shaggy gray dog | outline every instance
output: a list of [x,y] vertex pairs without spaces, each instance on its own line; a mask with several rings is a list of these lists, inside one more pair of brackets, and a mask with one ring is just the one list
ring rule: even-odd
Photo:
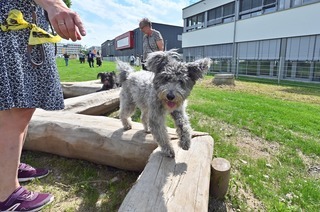
[[148,57],[146,62],[146,66],[149,71],[141,71],[135,72],[129,64],[119,61],[118,60],[117,67],[120,72],[119,76],[122,87],[120,95],[120,118],[125,130],[131,129],[131,118],[137,106],[141,111],[141,117],[142,123],[146,132],[150,130],[154,138],[161,148],[162,153],[170,157],[174,157],[175,153],[170,143],[165,123],[166,114],[170,113],[175,122],[176,130],[180,140],[179,145],[183,150],[188,150],[190,146],[191,134],[191,129],[186,111],[186,100],[197,80],[202,77],[209,68],[211,63],[210,58],[201,59],[194,62],[187,63],[180,61],[180,56],[176,51],[172,50],[171,51],[151,53]]

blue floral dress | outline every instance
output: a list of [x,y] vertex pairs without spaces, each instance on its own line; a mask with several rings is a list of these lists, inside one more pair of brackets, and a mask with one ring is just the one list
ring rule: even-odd
[[[33,67],[27,56],[27,48],[30,29],[24,29],[16,31],[3,32],[0,28],[0,110],[7,110],[13,108],[40,108],[46,110],[59,110],[64,108],[64,104],[63,95],[60,83],[59,75],[57,70],[54,52],[54,44],[44,44],[45,59],[43,65],[37,67]],[[9,11],[13,9],[19,9],[23,14],[24,18],[27,22],[32,23],[32,13],[33,9],[32,5],[33,1],[29,0],[0,0],[0,23],[4,24]],[[48,23],[44,15],[44,10],[38,6],[36,7],[37,19],[37,25],[48,32]],[[39,61],[41,59],[39,48],[33,48],[31,55],[34,61]]]

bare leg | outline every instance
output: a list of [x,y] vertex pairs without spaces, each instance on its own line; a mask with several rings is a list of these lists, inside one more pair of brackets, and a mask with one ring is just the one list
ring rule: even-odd
[[10,110],[0,111],[0,175],[0,201],[4,201],[12,192],[20,186],[17,177],[18,166],[20,162],[20,158],[23,144],[28,125],[35,110],[36,109],[19,109],[15,108]]

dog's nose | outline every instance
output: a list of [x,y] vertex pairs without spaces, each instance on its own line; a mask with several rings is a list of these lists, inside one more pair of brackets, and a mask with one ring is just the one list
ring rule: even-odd
[[171,93],[168,93],[166,97],[167,97],[167,99],[171,101],[172,100],[176,97],[175,96],[174,94],[170,92]]

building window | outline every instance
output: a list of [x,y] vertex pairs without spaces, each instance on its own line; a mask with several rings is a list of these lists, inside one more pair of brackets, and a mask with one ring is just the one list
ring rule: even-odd
[[219,73],[219,72],[223,73],[227,72],[231,72],[231,67],[232,63],[231,59],[223,59],[211,58],[213,62],[209,71],[211,73]]
[[306,61],[299,61],[298,60],[297,65],[296,71],[295,78],[305,79],[309,79],[310,75],[310,67],[311,63]]
[[223,6],[223,22],[226,23],[234,21],[235,11],[235,2],[232,2]]
[[236,3],[232,2],[225,5],[212,9],[208,11],[207,26],[210,26],[218,24],[231,22],[234,21],[235,11],[235,4]]
[[273,12],[276,11],[277,7],[277,0],[240,0],[240,7],[239,11],[240,19],[243,19],[252,17],[267,13]]
[[296,62],[290,61],[286,61],[285,66],[284,78],[290,78],[292,77],[292,73],[295,66],[294,62],[295,63]]
[[302,0],[291,0],[291,6],[293,7],[300,6],[302,4]]
[[286,61],[285,66],[285,71],[284,76],[285,78],[300,79],[309,79],[310,77],[311,63],[307,61]]
[[320,0],[303,0],[303,4],[313,3],[316,2],[320,2]]
[[313,77],[312,80],[315,81],[319,81],[320,83],[320,62],[318,61],[319,62],[315,62],[314,67]]
[[187,22],[186,25],[187,23],[186,31],[192,31],[198,29],[203,28],[204,24],[204,13],[199,13],[201,14],[198,14],[194,16],[187,18]]
[[260,75],[266,76],[270,76],[270,72],[272,67],[272,71],[274,67],[271,65],[275,63],[272,61],[260,61]]
[[222,7],[218,7],[208,11],[208,21],[207,25],[209,26],[218,24],[222,23]]

